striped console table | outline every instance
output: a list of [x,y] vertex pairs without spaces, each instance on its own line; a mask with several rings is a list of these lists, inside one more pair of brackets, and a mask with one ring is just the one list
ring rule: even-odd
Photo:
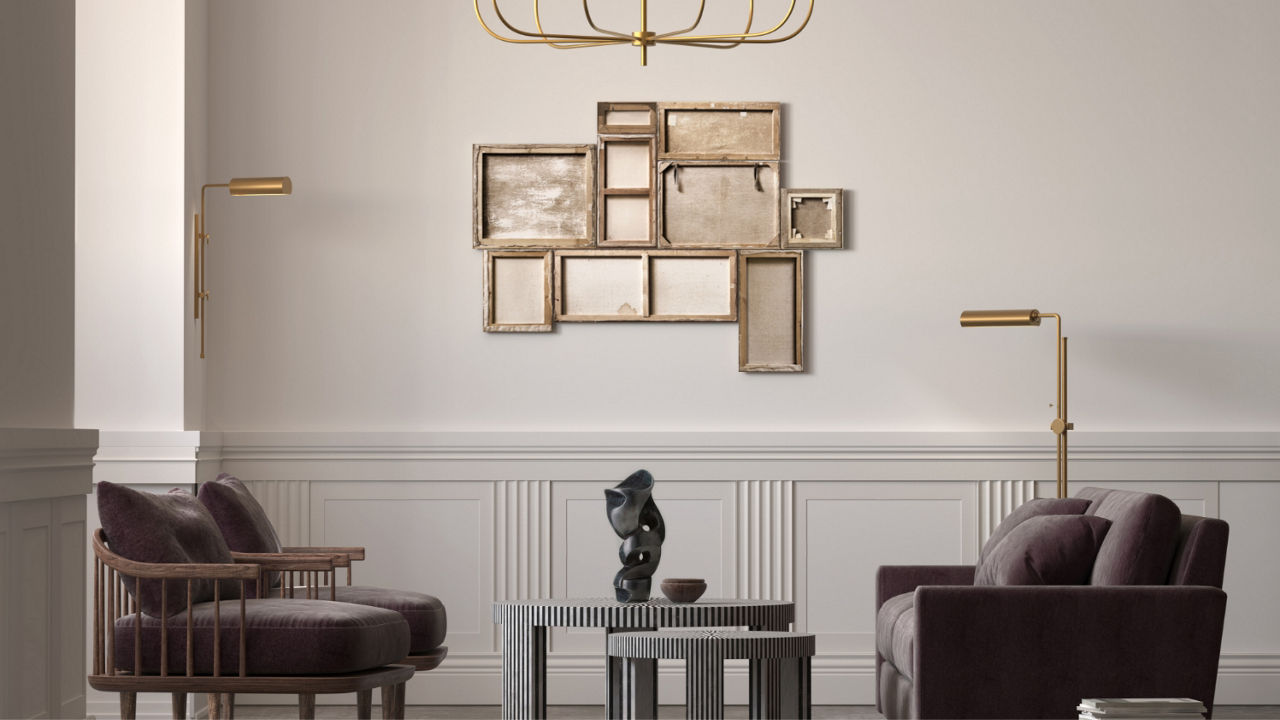
[[[724,718],[724,660],[729,659],[749,659],[753,679],[749,717],[754,718],[811,718],[811,696],[810,691],[811,659],[815,652],[815,638],[813,634],[717,630],[687,631],[626,632],[610,635],[607,641],[608,656],[622,658],[622,716],[628,718],[653,717],[636,705],[635,698],[647,696],[656,689],[644,686],[657,674],[653,672],[659,659],[686,659],[686,717],[692,719]],[[763,667],[776,665],[779,684],[770,693],[761,692],[763,684],[755,681]]]
[[[794,620],[795,605],[788,601],[715,599],[701,599],[694,603],[674,603],[664,598],[635,603],[623,603],[605,598],[504,601],[493,603],[493,621],[502,625],[502,718],[546,718],[546,628],[551,627],[602,627],[608,636],[621,631],[654,630],[661,627],[746,628],[758,631],[787,631]],[[641,717],[657,717],[657,666],[655,662],[649,665],[637,665],[635,671],[641,674],[626,708]],[[622,717],[624,710],[622,699],[622,658],[605,655],[606,711],[609,718]],[[771,665],[753,666],[751,682],[753,701],[758,696],[771,702],[779,686],[779,670]]]

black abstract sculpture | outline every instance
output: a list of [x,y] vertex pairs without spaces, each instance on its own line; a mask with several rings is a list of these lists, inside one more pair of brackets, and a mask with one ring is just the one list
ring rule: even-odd
[[623,541],[618,554],[623,566],[613,580],[618,602],[641,602],[649,600],[652,578],[661,558],[661,545],[665,538],[665,526],[661,515],[651,495],[654,483],[652,475],[647,470],[638,470],[614,488],[605,490],[607,514],[611,526]]

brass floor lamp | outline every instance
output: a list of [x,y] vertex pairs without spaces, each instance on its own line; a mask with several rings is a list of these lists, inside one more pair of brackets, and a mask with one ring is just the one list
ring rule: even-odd
[[1061,315],[1054,313],[1041,313],[1033,308],[1013,310],[969,310],[961,312],[960,321],[961,327],[1008,326],[1039,326],[1042,317],[1052,317],[1056,320],[1058,341],[1057,404],[1058,416],[1050,423],[1050,430],[1057,436],[1057,497],[1064,498],[1068,496],[1067,456],[1068,450],[1067,433],[1075,427],[1067,418],[1067,338],[1063,336]]

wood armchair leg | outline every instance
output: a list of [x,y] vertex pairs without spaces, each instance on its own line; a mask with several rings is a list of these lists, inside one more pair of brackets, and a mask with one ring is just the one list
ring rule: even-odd
[[235,693],[224,693],[222,701],[223,713],[224,713],[223,717],[227,720],[234,720],[235,716]]
[[371,720],[372,716],[372,689],[368,690],[362,690],[357,692],[357,718],[360,720]]
[[186,716],[187,700],[187,694],[183,692],[175,692],[171,693],[172,705],[172,716],[173,720],[185,720]]
[[221,695],[218,693],[208,693],[207,698],[208,712],[210,720],[217,720],[222,717],[222,710]]
[[395,716],[394,712],[395,702],[396,690],[394,685],[386,685],[381,687],[381,712],[383,720],[393,720]]
[[406,684],[402,682],[395,686],[395,692],[394,713],[393,718],[396,720],[404,720],[405,716],[405,704]]
[[315,693],[299,693],[299,720],[314,720],[315,716],[315,709],[316,697]]
[[135,720],[136,716],[136,702],[137,696],[136,692],[125,691],[120,693],[120,712],[122,720]]

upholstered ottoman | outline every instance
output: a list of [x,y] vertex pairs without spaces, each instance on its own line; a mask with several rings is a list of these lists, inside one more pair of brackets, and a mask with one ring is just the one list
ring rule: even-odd
[[[702,631],[652,631],[615,633],[608,636],[607,651],[609,656],[623,658],[622,679],[623,717],[636,717],[635,697],[652,695],[652,688],[636,688],[637,679],[652,675],[634,672],[638,663],[655,663],[659,659],[686,659],[686,718],[722,718],[724,714],[723,666],[726,659],[750,659],[752,680],[750,717],[810,718],[811,714],[810,682],[812,657],[815,652],[815,635],[789,632],[706,630]],[[772,663],[780,664],[780,687],[767,690],[760,685],[770,673],[763,672],[764,666]],[[765,707],[765,697],[770,699],[772,707]]]

